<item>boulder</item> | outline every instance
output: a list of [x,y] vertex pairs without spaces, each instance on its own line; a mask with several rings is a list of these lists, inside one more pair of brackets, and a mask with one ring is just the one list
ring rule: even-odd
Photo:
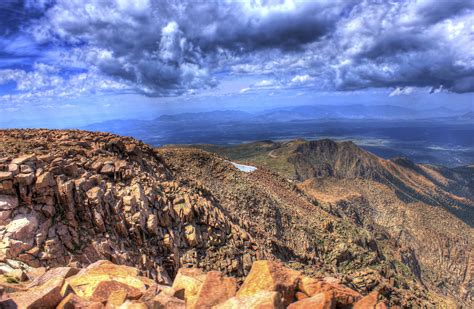
[[16,196],[6,195],[0,195],[0,211],[11,210],[16,209],[14,208],[18,207],[18,199]]
[[0,171],[0,181],[7,180],[9,180],[13,178],[13,174],[12,172],[8,172]]
[[211,271],[206,274],[205,279],[198,293],[194,307],[190,306],[188,308],[212,308],[213,306],[224,302],[231,297],[235,296],[237,287],[236,280],[235,278],[226,277],[221,273],[217,271]]
[[45,172],[37,177],[35,185],[36,189],[40,189],[54,186],[55,184],[55,182],[53,174],[49,172]]
[[49,270],[32,281],[28,286],[28,288],[31,288],[36,286],[40,286],[47,282],[48,281],[53,278],[59,277],[65,279],[78,273],[79,269],[71,267],[58,267]]
[[236,296],[243,297],[250,296],[260,291],[274,291],[279,292],[282,297],[283,306],[288,306],[293,300],[295,296],[295,290],[297,286],[300,275],[299,272],[284,267],[281,263],[264,260],[254,262],[251,269],[242,286]]
[[11,222],[6,226],[7,236],[16,240],[29,241],[33,238],[36,231],[38,227],[38,221],[37,217],[33,214],[20,214],[15,216]]
[[95,302],[87,301],[72,293],[70,294],[69,294],[60,302],[56,308],[57,309],[103,309],[104,305],[103,304],[99,302]]
[[31,309],[36,308],[54,308],[60,303],[62,299],[61,290],[64,280],[62,277],[53,277],[42,285],[34,287],[24,292],[13,293],[11,297],[15,302],[19,308]]
[[160,294],[154,297],[153,299],[152,308],[157,309],[184,309],[186,308],[185,301],[176,297],[168,295],[164,293],[160,293]]
[[290,309],[334,309],[336,305],[336,302],[333,291],[319,293],[313,296],[296,302],[291,304],[286,308]]
[[8,167],[8,171],[12,173],[14,175],[18,174],[20,170],[19,166],[16,164],[9,164]]
[[34,173],[21,173],[15,176],[15,181],[22,185],[28,186],[32,184],[35,178]]
[[90,265],[75,275],[66,279],[66,283],[62,291],[65,294],[69,288],[76,294],[86,300],[90,300],[99,283],[106,281],[114,281],[119,282],[143,292],[151,285],[151,280],[138,276],[138,270],[132,267],[121,265],[115,265],[109,261],[101,260]]
[[240,296],[233,297],[225,302],[213,307],[215,309],[239,309],[243,308],[250,309],[281,309],[285,308],[282,302],[282,297],[278,292],[266,291],[262,290],[257,292],[254,294],[240,297]]
[[316,294],[329,291],[333,291],[335,296],[337,306],[345,306],[349,305],[362,298],[361,294],[351,289],[340,284],[333,280],[326,280],[316,279],[308,277],[303,276],[298,283],[297,289],[302,292],[309,296],[312,296]]
[[353,307],[355,309],[375,309],[377,305],[378,301],[379,292],[377,291],[373,291],[355,303]]
[[12,160],[11,163],[14,164],[20,165],[27,162],[31,161],[35,161],[36,159],[36,155],[34,154],[26,154]]
[[23,282],[27,280],[28,278],[26,272],[21,269],[15,269],[10,272],[7,273],[6,276],[12,278],[18,282]]
[[106,164],[101,168],[100,173],[103,174],[111,176],[113,176],[115,169],[114,165],[110,164]]
[[120,282],[113,280],[108,281],[102,281],[96,286],[90,299],[91,301],[104,302],[108,301],[113,292],[116,296],[112,297],[115,300],[119,299],[123,297],[123,301],[118,305],[120,305],[127,299],[137,300],[143,295],[142,291],[136,288]]
[[172,286],[175,291],[179,294],[181,299],[185,300],[187,306],[193,305],[195,303],[197,296],[204,281],[206,276],[201,269],[193,268],[183,268],[179,269]]
[[33,173],[34,171],[32,167],[28,165],[24,164],[25,165],[20,165],[20,172],[23,173]]
[[4,226],[6,225],[11,221],[10,218],[12,211],[0,211],[0,226]]

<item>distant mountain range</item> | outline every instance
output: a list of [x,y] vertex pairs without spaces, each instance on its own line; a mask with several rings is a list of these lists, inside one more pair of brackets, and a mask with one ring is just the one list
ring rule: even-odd
[[376,105],[370,106],[358,104],[353,104],[349,105],[309,105],[275,108],[253,113],[231,110],[223,110],[192,113],[185,113],[169,115],[162,115],[153,121],[209,121],[217,123],[233,121],[255,121],[259,122],[278,121],[289,121],[319,119],[352,119],[359,120],[363,119],[386,120],[394,120],[401,119],[406,120],[423,119],[459,117],[463,118],[469,115],[454,111],[444,107],[431,109],[420,110],[404,107],[392,105]]
[[418,110],[414,108],[389,105],[378,105],[374,106],[356,105],[333,106],[327,105],[315,105],[313,106],[297,106],[276,108],[252,113],[243,111],[223,110],[166,115],[162,115],[152,120],[120,119],[91,124],[80,129],[111,132],[116,134],[130,136],[144,141],[155,146],[170,144],[199,144],[204,143],[224,145],[240,144],[246,142],[264,140],[286,140],[300,138],[311,139],[329,138],[341,140],[352,140],[357,144],[385,158],[403,155],[417,162],[455,166],[474,163],[474,129],[473,112],[457,112],[444,107],[426,110]]

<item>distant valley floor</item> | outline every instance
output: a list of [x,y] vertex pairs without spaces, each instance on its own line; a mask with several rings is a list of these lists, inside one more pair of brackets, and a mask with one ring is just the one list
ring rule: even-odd
[[351,140],[361,147],[385,159],[404,156],[418,163],[436,164],[450,167],[474,164],[474,124],[468,122],[460,123],[446,122],[438,120],[412,120],[408,121],[390,120],[320,120],[269,121],[222,119],[201,119],[195,116],[188,118],[158,119],[149,121],[133,120],[122,120],[110,121],[87,126],[83,128],[87,130],[104,131],[134,137],[154,146],[160,146],[170,144],[200,144],[233,145],[249,142],[265,140],[282,141],[300,138],[311,140],[326,138],[337,140]]

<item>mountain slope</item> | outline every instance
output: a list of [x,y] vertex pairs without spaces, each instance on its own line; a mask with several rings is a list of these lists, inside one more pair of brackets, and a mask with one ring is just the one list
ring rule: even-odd
[[460,303],[472,301],[472,246],[474,238],[472,226],[474,225],[472,190],[473,169],[469,167],[450,169],[427,165],[418,165],[404,158],[384,160],[359,148],[351,142],[334,142],[329,140],[311,141],[298,140],[289,142],[275,143],[266,141],[230,147],[200,146],[205,149],[216,152],[235,160],[269,168],[291,180],[304,192],[326,206],[332,214],[342,217],[370,231],[376,239],[391,238],[403,249],[394,254],[427,286],[444,294],[457,298]]
[[168,284],[180,266],[197,266],[207,270],[215,269],[242,279],[247,274],[253,261],[260,258],[279,259],[291,267],[319,276],[331,274],[339,277],[344,283],[365,294],[375,289],[379,290],[388,303],[406,306],[430,306],[451,301],[424,286],[408,265],[416,265],[417,261],[411,256],[399,258],[403,248],[391,237],[376,239],[370,230],[354,223],[331,210],[331,205],[311,198],[285,179],[262,168],[252,173],[243,173],[222,157],[196,149],[176,148],[154,149],[136,140],[109,134],[78,131],[22,130],[7,130],[0,133],[0,261],[20,261],[34,267],[43,266],[51,267],[69,265],[84,266],[100,259],[108,259],[116,263],[136,266],[145,275]]

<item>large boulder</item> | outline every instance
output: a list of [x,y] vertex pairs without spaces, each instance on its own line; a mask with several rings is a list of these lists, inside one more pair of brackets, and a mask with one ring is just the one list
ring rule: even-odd
[[195,302],[200,289],[204,281],[206,276],[201,269],[193,268],[183,268],[179,269],[172,286],[180,296],[185,301],[188,306],[193,305]]
[[223,302],[235,295],[237,286],[234,278],[225,277],[222,273],[216,271],[212,271],[205,274],[199,269],[192,268],[190,269],[183,268],[179,270],[174,282],[173,287],[178,295],[183,295],[181,296],[186,302],[186,308],[212,308],[213,306]]
[[12,210],[18,206],[18,199],[16,196],[6,195],[0,195],[0,211],[11,210]]
[[332,291],[325,292],[319,293],[313,296],[296,302],[291,304],[286,308],[290,309],[334,309],[336,305],[336,300],[334,296],[334,292]]
[[153,300],[152,305],[154,309],[184,309],[186,308],[185,301],[176,297],[168,295],[164,293],[160,293],[160,294],[154,297]]
[[72,293],[68,295],[57,305],[56,309],[80,309],[78,308],[85,309],[103,309],[104,307],[103,303],[97,302],[87,301]]
[[255,293],[256,294],[245,296],[238,296],[230,298],[229,300],[214,307],[214,309],[239,309],[243,308],[250,309],[281,309],[285,308],[282,302],[282,297],[278,292],[270,291],[266,291],[262,290]]
[[144,293],[138,289],[134,287],[114,280],[109,281],[103,281],[98,284],[95,289],[90,299],[91,301],[104,302],[108,301],[111,296],[115,296],[114,298],[123,298],[123,302],[118,305],[120,305],[128,299],[136,300],[140,298]]
[[250,296],[260,291],[272,291],[279,292],[282,298],[283,305],[287,306],[294,300],[295,294],[295,290],[297,286],[300,275],[300,272],[285,268],[282,263],[264,260],[253,262],[252,267],[241,288],[237,293],[237,296],[242,297]]
[[67,279],[62,290],[62,294],[67,294],[68,290],[73,292],[85,300],[90,300],[96,290],[101,282],[109,282],[113,281],[125,284],[125,285],[143,292],[154,283],[152,280],[139,276],[137,268],[121,265],[115,265],[109,261],[101,260],[90,265],[86,268],[82,270],[77,274]]
[[26,242],[28,242],[32,240],[38,227],[38,221],[37,217],[33,214],[19,214],[14,217],[12,221],[6,226],[7,237]]
[[373,291],[355,303],[353,307],[355,309],[375,309],[377,305],[378,301],[379,292],[377,291]]
[[31,309],[38,308],[54,308],[61,302],[62,298],[61,291],[61,287],[63,286],[64,280],[61,276],[57,276],[50,279],[40,286],[36,286],[24,292],[20,292],[11,294],[11,297],[15,302],[19,308]]
[[4,195],[0,195],[0,225],[3,226],[7,225],[11,220],[10,221],[10,216],[14,208],[18,207],[18,199],[16,196]]
[[65,279],[78,273],[80,269],[69,267],[58,267],[49,270],[43,274],[34,279],[28,286],[28,288],[31,288],[36,286],[40,286],[52,279],[58,277]]
[[321,293],[330,291],[334,292],[335,299],[338,306],[345,306],[349,305],[362,298],[361,294],[353,290],[338,283],[337,281],[328,279],[325,280],[321,279],[316,279],[302,276],[300,279],[297,286],[298,290],[304,293],[309,296],[312,296]]
[[217,271],[211,271],[206,274],[205,279],[198,293],[194,308],[212,308],[213,306],[223,302],[232,297],[235,296],[236,292],[237,286],[235,278],[226,277],[221,273]]

